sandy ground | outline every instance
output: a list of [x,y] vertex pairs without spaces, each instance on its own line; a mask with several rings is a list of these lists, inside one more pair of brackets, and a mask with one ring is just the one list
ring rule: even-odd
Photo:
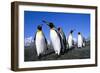
[[24,61],[36,61],[49,60],[62,60],[67,59],[65,60],[70,59],[85,59],[90,58],[90,45],[88,44],[89,45],[84,46],[86,47],[80,48],[75,47],[71,49],[67,49],[65,53],[64,53],[59,56],[58,56],[55,54],[53,49],[49,49],[49,47],[47,51],[46,49],[46,54],[42,54],[40,58],[38,58],[36,51],[36,49],[32,47],[25,47],[24,54]]

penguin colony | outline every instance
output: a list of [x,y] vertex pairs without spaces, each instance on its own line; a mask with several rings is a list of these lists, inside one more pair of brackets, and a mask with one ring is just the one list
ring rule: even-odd
[[[65,53],[66,51],[67,50],[72,48],[76,46],[74,46],[73,34],[74,30],[71,30],[68,37],[67,36],[67,40],[66,41],[66,37],[64,33],[62,28],[60,27],[56,28],[54,24],[51,22],[43,21],[45,25],[46,24],[50,29],[50,36],[51,44],[53,48],[56,55],[58,56]],[[47,44],[48,46],[47,41],[44,34],[42,30],[42,25],[38,25],[37,27],[37,31],[35,35],[34,40],[36,48],[37,56],[40,58],[42,54],[46,54],[45,53],[48,48]],[[85,41],[81,33],[79,32],[78,31],[77,45],[78,48],[81,48],[85,46]]]

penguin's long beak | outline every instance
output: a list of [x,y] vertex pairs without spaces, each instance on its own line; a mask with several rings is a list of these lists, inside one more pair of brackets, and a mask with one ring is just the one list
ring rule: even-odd
[[49,22],[48,22],[44,20],[43,21],[44,23],[50,27]]

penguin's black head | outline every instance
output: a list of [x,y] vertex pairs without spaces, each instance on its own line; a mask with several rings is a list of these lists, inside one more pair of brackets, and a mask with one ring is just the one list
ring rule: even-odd
[[73,33],[73,30],[71,30],[70,33]]
[[40,25],[38,25],[37,28],[38,30],[42,30],[42,26]]
[[80,32],[77,33],[80,35]]
[[58,31],[62,30],[60,29],[62,28],[58,27]]
[[49,23],[48,25],[51,29],[55,27],[53,23]]
[[50,28],[51,29],[55,27],[53,23],[52,22],[48,22],[43,20],[43,22],[47,24]]

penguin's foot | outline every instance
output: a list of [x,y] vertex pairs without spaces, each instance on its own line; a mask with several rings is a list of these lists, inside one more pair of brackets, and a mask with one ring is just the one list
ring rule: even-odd
[[55,50],[55,54],[58,54],[57,50],[56,52]]
[[61,55],[57,53],[56,55],[55,53],[55,58],[58,59]]
[[60,53],[62,54],[60,55],[65,55],[63,54],[67,51],[64,49],[63,50],[62,49]]
[[78,49],[81,49],[83,47],[78,47]]
[[41,53],[38,57],[39,60],[41,60],[41,56],[42,58]]

